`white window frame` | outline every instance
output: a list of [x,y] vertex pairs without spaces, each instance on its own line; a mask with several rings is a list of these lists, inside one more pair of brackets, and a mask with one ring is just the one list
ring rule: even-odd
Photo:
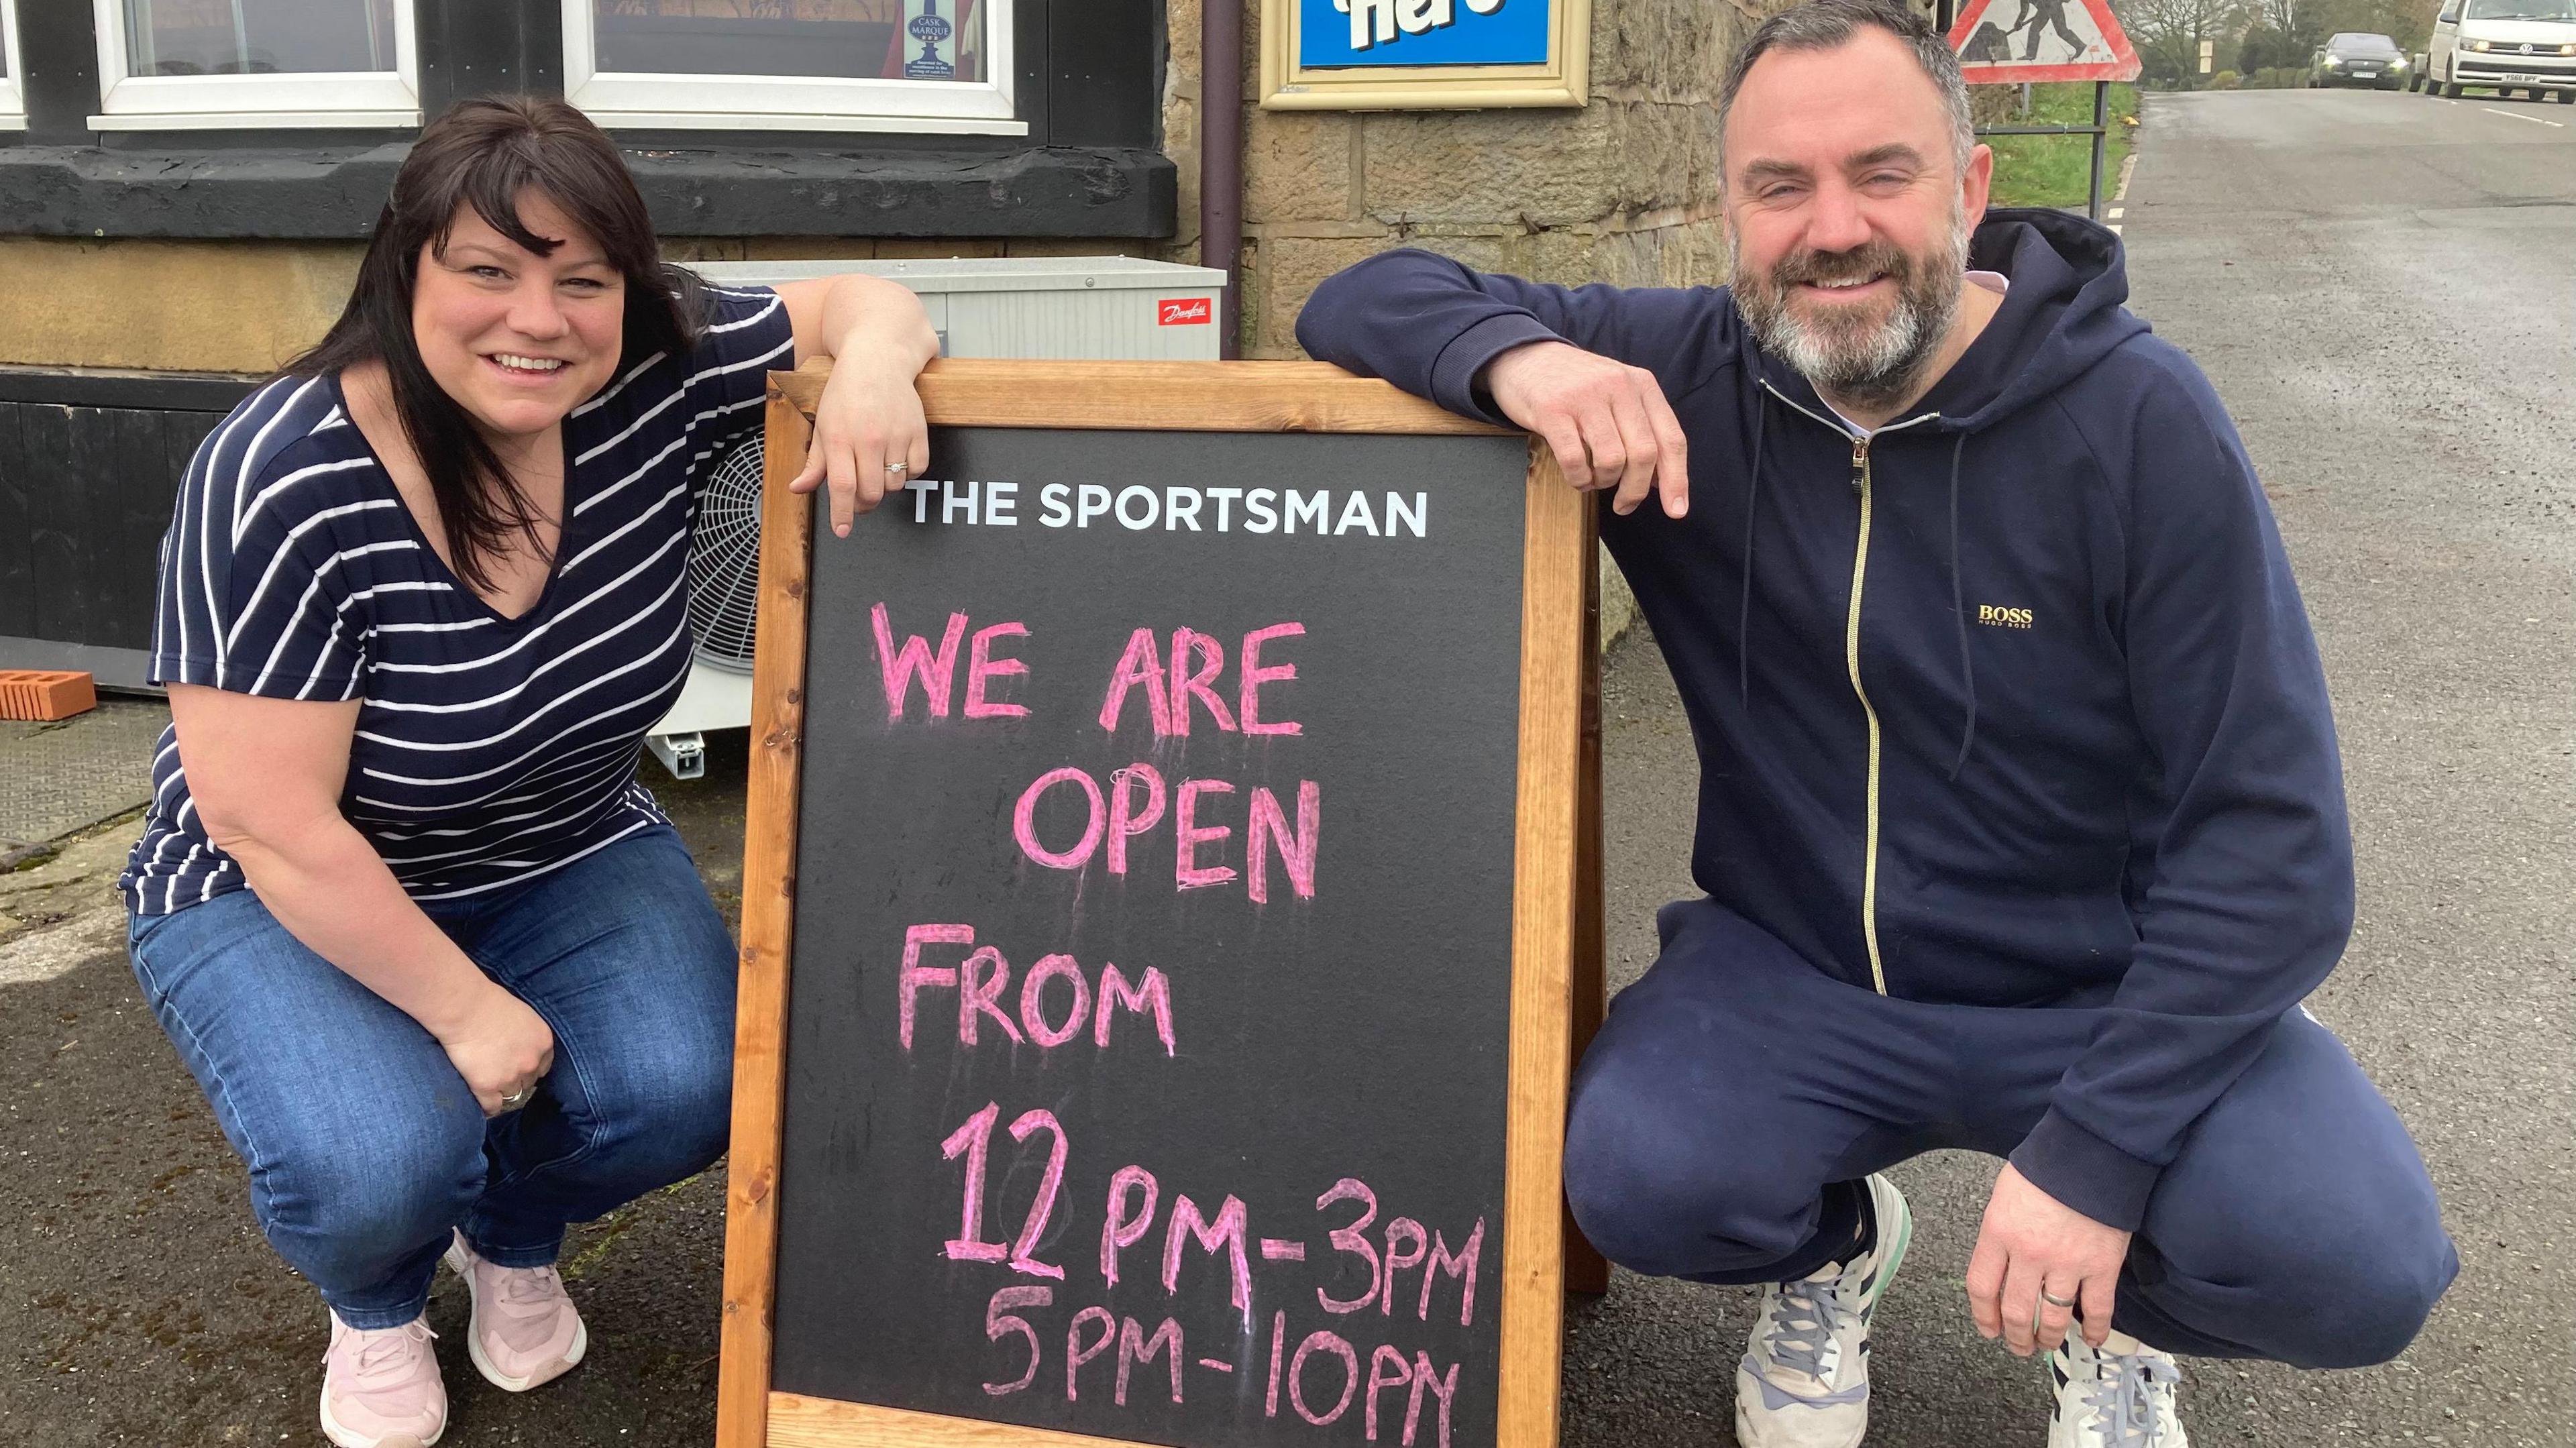
[[101,131],[182,129],[414,127],[420,125],[414,0],[392,0],[395,64],[391,71],[327,72],[263,75],[147,76],[130,73],[124,0],[94,0],[100,67],[101,112],[88,118],[91,129]]
[[0,0],[0,131],[18,131],[27,128],[23,67],[17,35],[15,0]]
[[965,82],[782,76],[704,75],[598,71],[592,0],[561,0],[566,98],[605,128],[1026,135],[1028,127],[1015,110],[1014,0],[982,0],[987,81]]

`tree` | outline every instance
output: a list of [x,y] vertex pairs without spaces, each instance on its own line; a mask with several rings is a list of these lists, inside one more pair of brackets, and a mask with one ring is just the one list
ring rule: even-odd
[[[2143,80],[2152,87],[2193,88],[2199,84],[2200,43],[2210,40],[2223,50],[2244,24],[2246,0],[2123,0],[2114,10],[2140,56]],[[2225,64],[2228,58],[2221,54],[2213,65]]]

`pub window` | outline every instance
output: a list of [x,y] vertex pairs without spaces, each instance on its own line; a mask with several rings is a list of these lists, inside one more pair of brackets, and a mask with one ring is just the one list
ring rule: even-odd
[[1012,0],[563,0],[564,73],[568,98],[605,126],[755,130],[1026,134],[1013,106]]
[[102,112],[89,122],[97,130],[220,128],[413,126],[420,122],[414,53],[414,0],[95,0]]
[[15,0],[0,0],[0,130],[23,130],[26,124],[25,109],[15,12]]

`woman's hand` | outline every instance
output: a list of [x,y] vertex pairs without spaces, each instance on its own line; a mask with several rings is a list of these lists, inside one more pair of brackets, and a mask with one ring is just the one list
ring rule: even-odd
[[836,361],[816,412],[816,425],[804,466],[789,488],[800,495],[829,484],[831,525],[836,536],[846,536],[856,515],[873,508],[929,465],[927,427],[913,380],[938,351],[938,339],[918,298],[901,284],[858,272],[835,277],[780,284],[776,290],[793,323],[798,364],[821,355]]
[[541,1017],[518,998],[494,984],[481,994],[461,1020],[440,1034],[441,1044],[488,1118],[526,1105],[526,1097],[551,1069],[555,1041]]
[[870,510],[928,466],[929,448],[923,408],[912,381],[919,368],[875,360],[864,355],[846,356],[836,364],[817,407],[814,432],[802,472],[789,485],[793,492],[806,493],[828,481],[831,525],[836,536],[846,536],[856,515]]

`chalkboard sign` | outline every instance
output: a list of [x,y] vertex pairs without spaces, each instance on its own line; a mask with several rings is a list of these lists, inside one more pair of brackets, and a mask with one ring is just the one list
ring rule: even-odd
[[815,547],[812,505],[776,486],[802,456],[819,372],[773,379],[719,1441],[725,1444],[1553,1445],[1563,1269],[1559,1169],[1571,1012],[1587,536],[1582,508],[1542,447],[1320,364],[946,363],[924,374],[933,462],[910,491]]

